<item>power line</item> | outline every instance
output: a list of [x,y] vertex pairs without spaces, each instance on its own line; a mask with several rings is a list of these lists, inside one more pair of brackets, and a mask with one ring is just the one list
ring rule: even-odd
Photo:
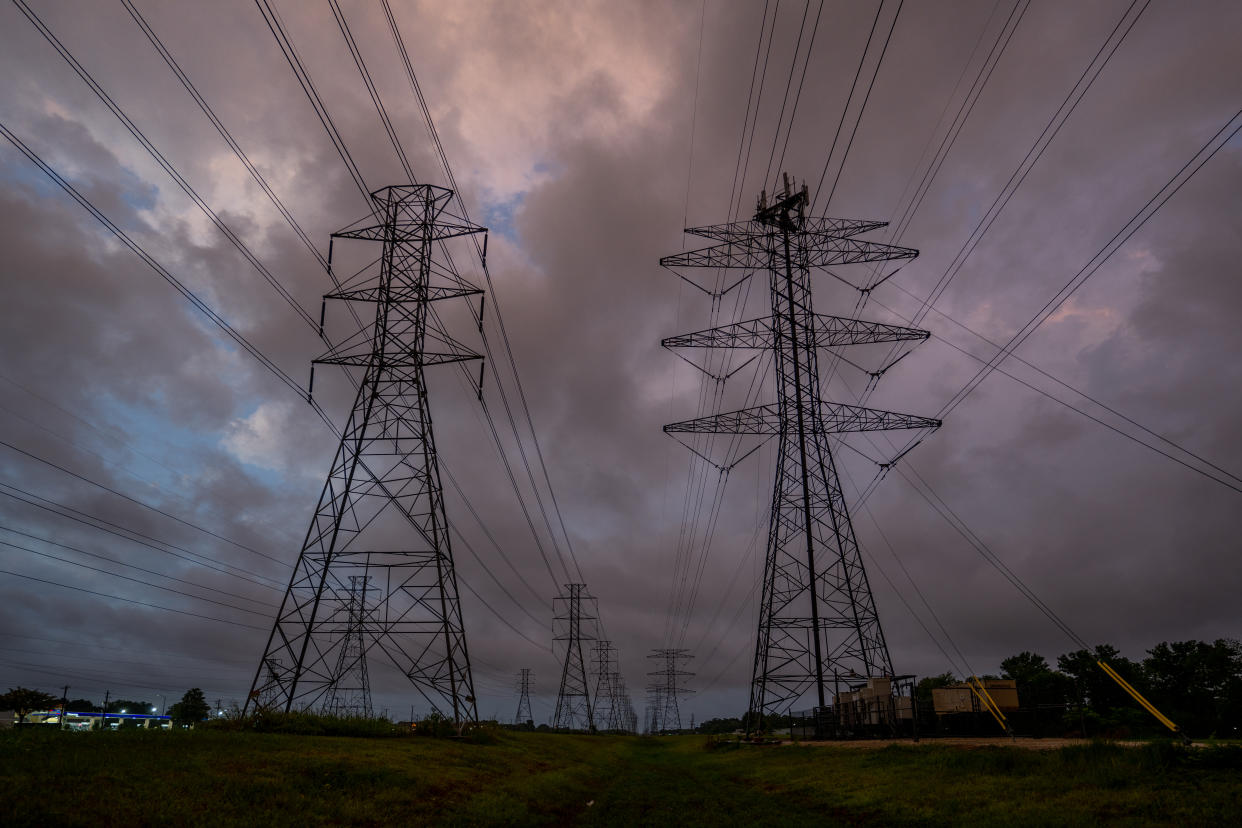
[[1019,346],[1074,292],[1080,287],[1198,171],[1242,128],[1242,123],[1230,130],[1235,121],[1242,119],[1242,110],[1238,110],[1193,157],[1183,165],[1105,245],[1037,312],[975,376],[943,406],[938,418],[942,419],[968,397],[989,373],[1015,349]]
[[0,569],[0,573],[24,579],[93,595],[113,600],[117,600],[141,606],[217,622],[261,631],[265,628],[230,620],[163,606],[70,585],[48,579],[44,579],[7,570]]
[[254,598],[209,586],[156,571],[125,562],[99,553],[93,552],[33,534],[14,529],[7,526],[0,525],[0,530],[43,543],[51,545],[128,568],[220,594],[249,601],[274,610],[274,606]]
[[[1012,174],[978,222],[966,241],[950,263],[914,317],[914,324],[919,324],[925,315],[926,309],[936,302],[959,272],[967,259],[1042,156],[1126,38],[1150,3],[1146,0],[1135,15],[1129,16],[1140,0],[1133,0],[1065,98]],[[1129,22],[1114,43],[1114,38],[1128,18]]]
[[143,501],[139,500],[36,455],[1,439],[0,445],[28,458],[52,468],[88,484],[189,527],[261,557],[287,567],[290,565],[274,557],[172,514]]
[[111,534],[131,542],[216,571],[273,590],[279,588],[255,579],[267,577],[231,564],[225,564],[229,570],[214,565],[205,556],[155,538],[38,495],[10,484],[0,482],[0,488],[12,491],[0,491],[2,495],[85,525],[91,528]]
[[231,604],[169,587],[156,584],[101,568],[92,566],[9,542],[0,540],[1,545],[63,563],[69,563],[79,568],[101,573],[109,576],[217,605],[223,607],[264,617],[268,617],[267,613]]
[[256,4],[264,20],[274,37],[321,124],[327,132],[335,150],[341,158],[366,204],[371,207],[370,190],[321,98],[285,30],[277,12],[267,0],[256,0]]
[[294,311],[313,325],[314,320],[306,309],[293,297],[241,239],[220,218],[217,214],[126,114],[96,80],[55,36],[42,20],[27,5],[24,0],[12,0],[48,42],[118,119],[126,129],[204,214]]
[[[838,169],[824,206],[825,213],[827,212],[843,171],[859,127],[874,87],[875,81],[886,54],[897,22],[904,4],[904,0],[900,0],[878,58],[856,119],[849,139],[843,152],[842,159]],[[823,175],[817,188],[817,195],[822,185]],[[814,211],[814,204],[810,209]]]

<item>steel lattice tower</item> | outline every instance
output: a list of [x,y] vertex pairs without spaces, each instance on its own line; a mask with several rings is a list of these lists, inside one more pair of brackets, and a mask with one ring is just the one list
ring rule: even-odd
[[817,351],[826,347],[927,339],[927,331],[817,314],[812,307],[811,271],[844,265],[913,259],[917,250],[859,240],[855,236],[887,225],[883,222],[805,216],[809,201],[807,189],[792,193],[786,175],[784,192],[770,204],[764,192],[753,220],[689,229],[685,232],[717,241],[715,245],[660,259],[666,268],[731,268],[768,273],[772,315],[662,340],[665,347],[768,349],[775,355],[777,403],[665,425],[666,433],[763,435],[779,438],[749,710],[762,726],[764,716],[784,714],[809,691],[821,708],[837,675],[887,676],[894,673],[830,448],[829,435],[848,432],[939,427],[938,420],[824,401],[821,397]]
[[530,668],[522,668],[519,675],[519,698],[514,723],[518,726],[533,724],[533,716],[531,711],[530,694],[532,677]]
[[619,674],[616,669],[615,648],[610,641],[601,639],[596,641],[591,649],[591,659],[595,683],[593,710],[593,717],[597,727],[606,730],[621,730],[621,708],[617,692],[618,688]]
[[654,649],[648,658],[664,662],[662,668],[647,674],[658,679],[651,685],[656,691],[656,705],[660,729],[677,731],[681,729],[679,697],[691,693],[683,684],[683,680],[695,674],[679,669],[680,664],[693,658],[686,649]]
[[586,591],[586,584],[565,584],[566,593],[555,598],[563,607],[555,617],[561,628],[554,635],[554,641],[565,642],[565,652],[562,675],[553,720],[553,729],[579,729],[594,730],[596,726],[588,678],[587,663],[583,651],[583,643],[597,640],[591,629],[584,629],[584,623],[597,619],[585,606],[593,599]]
[[445,332],[429,306],[432,301],[483,295],[480,289],[456,274],[448,248],[449,239],[487,232],[452,212],[453,191],[427,184],[386,187],[372,193],[373,215],[333,235],[331,240],[360,240],[382,244],[376,266],[364,268],[325,298],[373,304],[375,319],[315,362],[362,369],[355,401],[249,695],[246,709],[294,710],[324,708],[343,678],[339,653],[349,636],[329,604],[349,576],[372,576],[377,599],[369,611],[361,654],[379,652],[396,666],[433,708],[460,724],[478,719],[423,368],[482,358]]
[[341,612],[345,617],[346,630],[344,640],[339,648],[337,665],[334,673],[338,679],[330,690],[324,708],[333,715],[371,717],[372,713],[369,678],[367,667],[366,644],[371,618],[367,601],[370,588],[370,577],[363,575],[350,575],[349,588],[343,599]]

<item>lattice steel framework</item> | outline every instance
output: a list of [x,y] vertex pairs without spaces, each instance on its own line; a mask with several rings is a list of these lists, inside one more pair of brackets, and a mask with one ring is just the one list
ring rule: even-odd
[[433,301],[482,295],[482,291],[456,273],[446,246],[449,239],[487,232],[452,212],[453,191],[425,184],[386,187],[373,193],[374,215],[333,235],[331,240],[359,240],[381,243],[380,258],[324,298],[374,305],[374,320],[314,362],[362,369],[356,398],[248,698],[247,709],[324,709],[344,677],[340,652],[351,636],[329,604],[350,576],[373,576],[376,599],[364,628],[360,658],[375,650],[391,661],[434,708],[460,725],[478,718],[424,374],[425,366],[482,359],[444,330],[430,306]]
[[684,686],[684,680],[695,674],[680,669],[680,665],[693,658],[686,649],[654,649],[647,658],[664,662],[660,669],[647,673],[656,679],[648,689],[653,691],[655,709],[658,711],[652,720],[656,731],[681,731],[680,698],[693,692]]
[[599,639],[591,647],[591,660],[592,672],[595,678],[594,687],[593,717],[597,728],[612,731],[619,731],[625,729],[624,718],[624,709],[621,701],[619,687],[620,675],[617,670],[616,649],[609,640]]
[[532,679],[531,670],[527,668],[522,668],[518,677],[519,700],[514,720],[514,724],[518,726],[533,725],[533,718],[530,701],[530,694]]
[[349,588],[342,600],[341,612],[345,616],[346,630],[344,640],[339,648],[337,665],[335,670],[336,682],[330,689],[324,708],[334,715],[341,716],[372,717],[372,711],[369,676],[367,667],[366,646],[372,616],[368,602],[368,593],[370,589],[370,577],[365,575],[350,575]]
[[822,708],[834,674],[892,675],[891,661],[839,481],[828,437],[839,432],[937,428],[938,420],[823,401],[820,392],[818,348],[859,344],[925,340],[927,331],[823,315],[813,312],[811,270],[915,258],[917,250],[855,239],[856,235],[885,226],[884,222],[807,217],[808,191],[791,192],[787,176],[783,193],[770,205],[764,192],[753,220],[689,229],[685,232],[719,242],[709,247],[663,258],[660,264],[677,272],[682,268],[741,268],[769,273],[771,316],[664,339],[668,348],[742,348],[771,350],[775,357],[777,403],[665,425],[666,433],[773,435],[779,440],[749,710],[759,718],[748,725],[762,728],[764,716],[785,714],[809,691]]
[[596,724],[586,661],[582,645],[596,640],[592,623],[597,619],[591,608],[592,597],[587,593],[585,584],[572,583],[564,585],[566,592],[555,599],[560,608],[554,617],[558,628],[554,635],[554,642],[564,642],[565,650],[562,674],[553,720],[553,729],[578,730],[595,730]]

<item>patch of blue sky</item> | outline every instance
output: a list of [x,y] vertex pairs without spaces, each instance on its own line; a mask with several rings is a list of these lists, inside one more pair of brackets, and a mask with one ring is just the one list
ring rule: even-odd
[[[72,203],[72,197],[46,173],[23,156],[15,156],[0,165],[0,186],[9,191],[26,191],[36,200],[62,199],[67,203]],[[148,229],[140,216],[142,212],[155,210],[159,203],[160,188],[144,180],[133,171],[122,167],[120,177],[120,200],[131,209],[124,215],[104,214],[124,231],[136,231]],[[72,186],[89,199],[92,182],[77,180],[53,164],[52,168]]]
[[[131,452],[135,447],[158,461],[145,458],[136,453],[130,454],[126,467],[180,499],[193,496],[193,484],[187,485],[187,479],[200,478],[210,472],[202,464],[208,458],[223,451],[220,443],[222,435],[216,432],[200,430],[172,422],[158,405],[150,406],[126,402],[107,396],[99,400],[97,411],[107,425],[127,435]],[[283,474],[239,459],[249,476],[258,483],[275,489],[287,483]],[[251,412],[258,407],[259,401],[245,407]]]
[[488,227],[490,232],[498,234],[513,242],[518,242],[517,232],[514,223],[516,212],[521,208],[527,192],[523,191],[517,193],[506,199],[495,201],[484,201],[482,215],[482,224]]

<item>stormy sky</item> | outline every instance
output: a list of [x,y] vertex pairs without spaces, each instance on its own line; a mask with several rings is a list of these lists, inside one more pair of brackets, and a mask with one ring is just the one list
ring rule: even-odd
[[[660,431],[663,424],[775,397],[764,359],[740,369],[716,402],[713,382],[659,346],[661,338],[712,324],[712,300],[658,265],[659,257],[702,245],[681,228],[745,218],[782,169],[810,185],[817,213],[892,222],[865,237],[918,248],[920,255],[866,298],[823,273],[815,281],[817,311],[902,324],[915,317],[933,336],[882,376],[867,405],[936,417],[991,357],[1087,267],[1090,276],[916,448],[883,474],[908,437],[849,437],[836,452],[892,658],[900,672],[995,671],[1004,656],[1030,649],[1051,657],[1075,647],[928,503],[950,512],[1086,641],[1113,643],[1133,659],[1158,641],[1240,636],[1242,473],[1241,138],[1229,136],[1242,103],[1242,5],[1230,2],[856,2],[392,2],[393,10],[466,206],[490,231],[488,266],[567,539],[561,529],[491,311],[486,334],[496,354],[484,388],[531,520],[528,524],[472,393],[450,368],[429,380],[440,455],[501,551],[450,488],[446,508],[465,541],[455,547],[482,715],[513,716],[515,672],[534,670],[536,719],[549,717],[559,672],[552,646],[552,600],[573,550],[640,713],[652,647],[683,646],[694,652],[687,713],[734,716],[746,707],[775,450],[768,444],[730,470],[712,518],[721,476]],[[337,444],[316,413],[6,140],[0,143],[0,543],[0,686],[70,687],[70,697],[178,698],[191,685],[226,703],[243,700]],[[0,122],[169,273],[301,385],[323,347],[313,330],[130,133],[15,4],[0,6]],[[133,1],[135,8],[322,255],[330,233],[366,215],[368,208],[256,4]],[[297,304],[316,315],[327,275],[119,1],[26,0],[30,10]],[[274,0],[286,31],[367,186],[407,180],[328,2]],[[420,182],[447,183],[379,1],[341,0],[341,9]],[[824,358],[827,397],[856,404],[868,385],[866,373]],[[428,707],[377,665],[374,706],[398,716]],[[721,301],[720,323],[764,315],[765,286],[758,279]],[[351,404],[346,382],[319,368],[315,396],[339,425]],[[1186,182],[1096,270],[1100,253],[1169,182]],[[539,508],[495,384],[503,382],[548,520]],[[888,350],[842,354],[874,371]],[[348,336],[348,315],[332,308],[329,333]],[[862,268],[838,274],[861,284],[877,276]]]

